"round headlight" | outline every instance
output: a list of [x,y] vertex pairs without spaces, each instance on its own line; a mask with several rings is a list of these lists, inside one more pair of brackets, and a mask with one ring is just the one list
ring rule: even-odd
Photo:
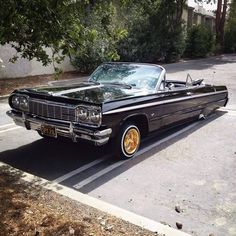
[[28,100],[26,97],[21,97],[20,102],[20,108],[23,110],[28,110],[29,105]]
[[15,95],[13,96],[12,97],[12,98],[11,102],[13,107],[15,108],[19,108],[20,104],[20,97]]
[[90,118],[93,123],[99,123],[101,119],[101,113],[98,111],[92,111],[90,115]]
[[81,107],[77,109],[77,115],[79,120],[84,121],[88,119],[88,110],[85,108]]

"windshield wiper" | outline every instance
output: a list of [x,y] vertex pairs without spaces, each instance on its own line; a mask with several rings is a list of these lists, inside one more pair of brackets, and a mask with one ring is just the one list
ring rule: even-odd
[[108,84],[120,86],[124,87],[128,89],[132,89],[132,86],[129,84],[122,82],[124,83],[118,82],[104,82],[104,84]]

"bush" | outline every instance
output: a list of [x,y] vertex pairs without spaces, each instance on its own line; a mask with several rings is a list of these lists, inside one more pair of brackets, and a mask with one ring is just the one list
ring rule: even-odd
[[119,56],[117,52],[117,43],[123,38],[127,35],[127,31],[121,27],[116,24],[116,18],[117,12],[115,6],[110,2],[109,4],[105,1],[98,2],[93,4],[94,5],[87,10],[87,14],[80,19],[83,23],[84,28],[83,32],[84,32],[83,38],[86,39],[82,44],[79,44],[77,50],[71,52],[71,59],[72,63],[80,72],[89,73],[95,69],[99,65],[104,62],[111,61],[119,60]]
[[232,53],[236,52],[236,0],[232,0],[230,6],[229,14],[226,25],[225,30],[225,38],[224,47],[224,51],[228,53]]
[[176,20],[176,1],[163,1],[153,0],[151,1],[139,1],[135,4],[132,4],[121,11],[124,15],[123,19],[128,31],[128,37],[124,39],[119,43],[118,52],[122,61],[155,62],[162,61],[169,62],[173,62],[177,60],[182,56],[185,46],[185,40],[182,20]]
[[186,45],[185,54],[187,57],[194,58],[198,58],[205,57],[213,52],[214,44],[215,40],[214,35],[210,28],[207,27],[202,25],[196,25],[194,26],[188,30],[187,35]]
[[149,15],[144,8],[143,3],[139,2],[135,4],[133,2],[129,2],[123,6],[119,6],[120,10],[119,10],[121,15],[120,20],[125,26],[128,32],[127,37],[120,41],[118,45],[118,52],[122,61],[148,62],[153,60],[153,55],[156,49],[158,52],[158,46],[153,41],[151,37],[150,31]]
[[236,30],[227,30],[225,33],[224,51],[224,52],[229,53],[235,53],[236,51]]

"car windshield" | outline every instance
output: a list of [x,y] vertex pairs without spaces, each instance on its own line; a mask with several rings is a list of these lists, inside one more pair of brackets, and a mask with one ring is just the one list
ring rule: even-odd
[[162,71],[162,69],[156,66],[152,65],[139,64],[113,63],[108,63],[102,65],[97,68],[91,76],[90,79],[91,82],[96,82],[104,84],[105,83],[118,85],[122,86],[126,86],[127,88],[131,88],[131,87],[140,89],[141,88],[150,90],[155,89],[159,78]]

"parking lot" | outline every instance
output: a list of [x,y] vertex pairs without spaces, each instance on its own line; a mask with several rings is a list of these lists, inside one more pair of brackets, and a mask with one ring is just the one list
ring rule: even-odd
[[176,222],[183,223],[183,231],[196,235],[236,235],[236,142],[236,54],[200,60],[189,61],[172,64],[166,66],[168,78],[184,80],[189,72],[194,79],[204,78],[206,83],[227,85],[230,99],[227,107],[218,111],[207,119],[190,123],[161,134],[153,134],[143,141],[141,148],[136,157],[126,161],[118,161],[113,159],[111,149],[107,146],[98,148],[82,143],[73,143],[69,140],[64,139],[47,141],[43,139],[34,131],[28,131],[23,128],[15,126],[5,113],[8,109],[7,99],[0,100],[0,161],[27,172],[64,185],[151,219],[176,227]]

